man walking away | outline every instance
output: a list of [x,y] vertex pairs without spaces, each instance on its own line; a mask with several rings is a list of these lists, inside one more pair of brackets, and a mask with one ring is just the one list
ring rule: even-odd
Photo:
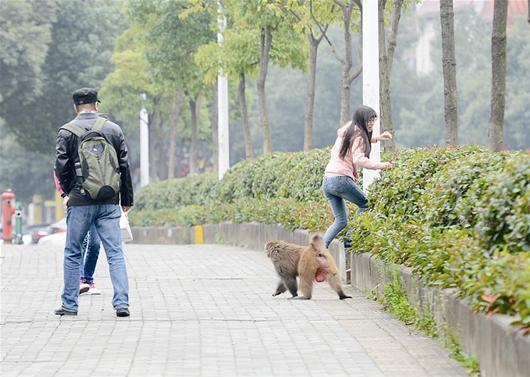
[[106,253],[114,292],[112,303],[118,317],[129,317],[128,280],[122,245],[119,221],[121,214],[119,203],[125,213],[133,204],[133,194],[131,176],[128,161],[128,152],[125,138],[121,129],[118,125],[102,117],[98,112],[99,102],[96,89],[90,88],[82,88],[73,92],[73,99],[77,116],[69,123],[61,127],[57,135],[56,150],[55,172],[62,188],[69,198],[67,205],[67,237],[64,252],[64,288],[61,296],[62,306],[54,311],[56,315],[77,315],[83,240],[93,224],[100,237]]

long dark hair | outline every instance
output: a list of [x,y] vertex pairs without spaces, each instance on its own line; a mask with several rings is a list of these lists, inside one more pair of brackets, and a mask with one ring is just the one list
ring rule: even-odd
[[343,142],[340,150],[339,157],[343,160],[352,144],[355,126],[358,126],[361,131],[365,146],[365,156],[369,157],[371,150],[371,144],[372,132],[368,132],[367,125],[368,120],[372,118],[377,117],[377,114],[373,108],[366,106],[362,105],[356,109],[353,115],[351,124],[346,131],[344,135]]

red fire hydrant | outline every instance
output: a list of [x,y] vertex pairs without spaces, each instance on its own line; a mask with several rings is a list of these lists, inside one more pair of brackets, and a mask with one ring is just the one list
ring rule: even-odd
[[14,206],[15,195],[10,188],[1,194],[2,204],[2,239],[6,242],[11,242],[13,238],[13,228],[12,217],[15,212],[15,204]]

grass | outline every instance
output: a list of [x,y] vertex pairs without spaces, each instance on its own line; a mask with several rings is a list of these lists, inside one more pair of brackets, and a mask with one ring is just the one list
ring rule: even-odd
[[467,371],[470,376],[475,377],[480,377],[480,371],[479,365],[476,359],[462,352],[461,348],[456,338],[447,327],[443,330],[448,336],[445,343],[438,332],[437,327],[432,314],[428,313],[422,313],[411,304],[405,293],[403,286],[403,282],[398,271],[393,271],[391,281],[384,286],[382,294],[378,294],[378,290],[375,288],[364,292],[369,298],[374,299],[383,305],[384,309],[406,324],[426,335],[440,341],[445,347],[449,349],[451,357],[458,361]]

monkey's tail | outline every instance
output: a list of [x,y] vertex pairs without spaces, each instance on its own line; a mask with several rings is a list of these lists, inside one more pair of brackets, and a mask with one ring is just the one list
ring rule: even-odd
[[314,250],[319,250],[326,249],[325,244],[321,235],[319,234],[314,234],[312,237],[311,241],[311,245],[316,249]]

